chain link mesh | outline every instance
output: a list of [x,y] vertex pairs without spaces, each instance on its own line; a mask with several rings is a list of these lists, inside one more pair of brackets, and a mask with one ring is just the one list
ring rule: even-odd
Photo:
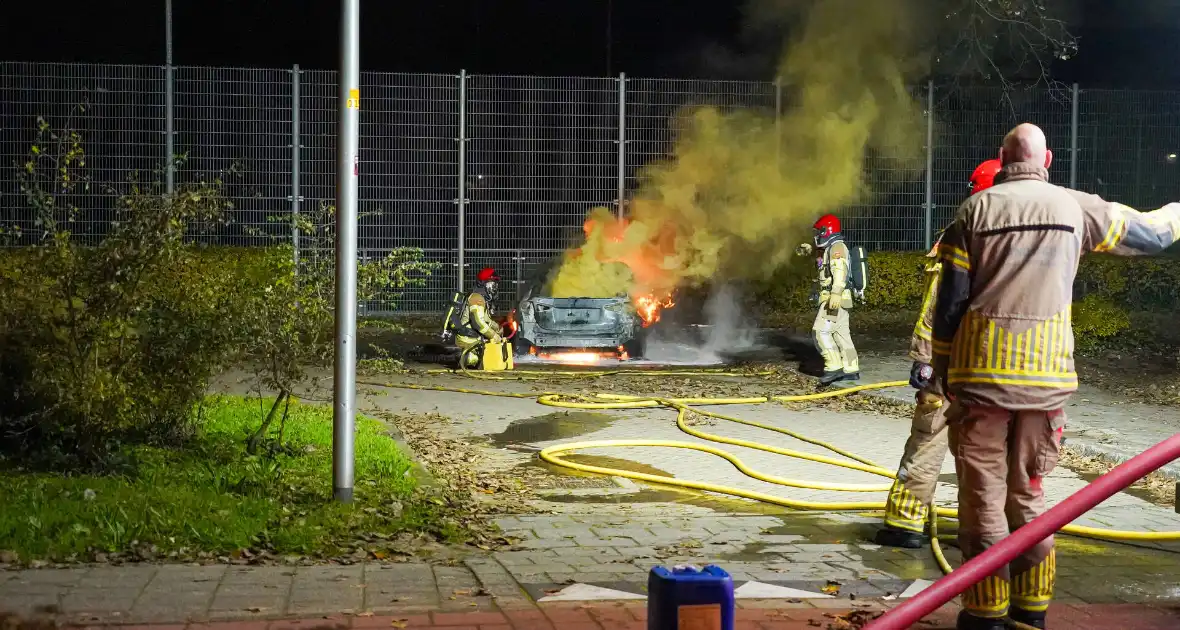
[[[426,286],[364,304],[361,312],[437,312],[459,286],[460,247],[467,284],[481,267],[495,267],[504,278],[499,307],[506,310],[540,279],[578,235],[587,212],[598,205],[618,210],[619,191],[634,192],[643,165],[667,155],[674,139],[673,118],[690,105],[756,109],[772,116],[784,106],[782,93],[773,82],[384,73],[362,73],[359,251],[364,259],[380,257],[399,246],[417,247],[440,266]],[[297,198],[304,213],[335,202],[337,92],[336,71],[282,69],[175,67],[174,150],[185,158],[176,182],[222,175],[235,208],[232,223],[205,238],[212,243],[242,247],[295,239],[288,220]],[[1076,156],[1077,187],[1146,210],[1173,200],[1180,182],[1180,92],[1079,91],[1076,111],[1071,90],[960,89],[933,91],[932,231],[944,229],[967,194],[967,178],[978,163],[995,155],[1003,133],[1017,122],[1033,121],[1045,129],[1054,152],[1053,180],[1066,185]],[[86,243],[97,243],[110,228],[113,196],[132,180],[162,182],[166,160],[166,70],[158,66],[2,62],[0,70],[0,206],[6,223],[21,225],[28,243],[38,234],[13,170],[26,161],[39,115],[56,127],[74,127],[82,133],[91,187],[69,200],[81,209],[71,231]],[[843,212],[849,239],[873,250],[916,250],[925,246],[926,173],[893,170],[899,156],[886,150],[865,160],[871,198]],[[927,85],[912,92],[929,116]],[[465,151],[466,175],[460,183],[460,152]]]

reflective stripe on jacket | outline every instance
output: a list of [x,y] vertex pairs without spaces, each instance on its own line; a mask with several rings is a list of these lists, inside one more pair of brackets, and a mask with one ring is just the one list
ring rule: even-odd
[[928,364],[932,364],[932,352],[933,324],[936,299],[942,265],[938,258],[934,258],[925,267],[926,289],[920,311],[912,333],[909,355],[913,361]]
[[1071,315],[1074,281],[1082,252],[1098,251],[1126,256],[1159,253],[1180,238],[1180,204],[1172,204],[1146,214],[1093,195],[1050,184],[1046,169],[1024,164],[1005,166],[1003,182],[967,199],[943,237],[939,251],[943,266],[934,317],[932,346],[936,376],[945,379],[950,392],[964,403],[1018,410],[1053,410],[1062,408],[1077,385]]

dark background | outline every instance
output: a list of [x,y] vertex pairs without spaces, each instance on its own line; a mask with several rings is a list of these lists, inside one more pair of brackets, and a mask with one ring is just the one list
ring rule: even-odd
[[[474,73],[541,74],[569,76],[600,76],[624,72],[636,76],[766,79],[752,75],[742,50],[742,3],[731,0],[441,0],[430,2],[369,0],[362,3],[362,65],[364,70],[410,72],[454,72],[462,68]],[[296,63],[308,68],[334,69],[337,65],[339,2],[332,0],[174,0],[174,62],[179,65],[288,67]],[[44,0],[37,2],[6,2],[0,26],[0,60],[57,61],[156,64],[164,63],[164,0],[123,0],[103,2]],[[1180,0],[1124,1],[1077,0],[1074,32],[1081,38],[1079,56],[1054,68],[1058,78],[1095,87],[1180,88]]]

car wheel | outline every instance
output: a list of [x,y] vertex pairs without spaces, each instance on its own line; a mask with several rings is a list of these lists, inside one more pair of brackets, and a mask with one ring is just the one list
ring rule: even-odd
[[640,359],[644,358],[646,350],[646,343],[645,334],[641,332],[630,340],[623,344],[623,348],[630,359]]
[[517,356],[523,356],[531,354],[531,350],[535,347],[532,343],[525,339],[517,337],[511,340],[513,347],[514,354]]

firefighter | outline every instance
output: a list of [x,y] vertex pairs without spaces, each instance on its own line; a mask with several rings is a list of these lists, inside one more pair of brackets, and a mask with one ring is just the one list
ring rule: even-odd
[[816,260],[818,271],[818,312],[813,325],[814,342],[824,361],[824,372],[820,379],[821,387],[840,381],[854,381],[860,379],[858,357],[850,335],[848,310],[853,307],[853,299],[850,284],[850,251],[843,238],[839,219],[829,213],[819,218],[814,225],[814,247],[808,243],[801,244],[796,250],[796,255],[810,255],[816,247],[821,251]]
[[455,342],[461,351],[461,362],[468,367],[475,367],[479,365],[483,348],[487,342],[503,343],[503,329],[493,318],[493,303],[497,295],[500,278],[492,268],[484,268],[477,275],[477,285],[467,297],[455,334]]
[[[1057,465],[1060,438],[1066,422],[1064,407],[1079,383],[1074,365],[1071,320],[1072,290],[1081,254],[1094,251],[1126,256],[1159,253],[1180,239],[1180,203],[1146,213],[1087,194],[1047,183],[1052,156],[1042,130],[1026,122],[1006,135],[1001,153],[1003,184],[966,199],[938,248],[943,267],[934,315],[932,347],[934,378],[943,384],[952,404],[947,413],[950,449],[955,458],[959,489],[959,543],[966,562],[1044,512],[1043,480]],[[1056,569],[1053,537],[1048,537],[963,593],[959,630],[1004,628],[1003,617],[1042,629],[1053,593]]]
[[[888,495],[883,528],[877,531],[874,542],[883,545],[917,549],[930,542],[925,535],[925,523],[947,451],[945,404],[941,389],[932,378],[931,339],[935,297],[938,291],[941,264],[937,257],[939,242],[926,255],[932,260],[926,265],[927,287],[920,314],[913,330],[909,354],[913,362],[909,382],[916,390],[916,407],[911,426],[911,434],[906,444],[895,481]],[[970,194],[976,194],[991,187],[1001,165],[999,158],[980,163],[969,179]]]

